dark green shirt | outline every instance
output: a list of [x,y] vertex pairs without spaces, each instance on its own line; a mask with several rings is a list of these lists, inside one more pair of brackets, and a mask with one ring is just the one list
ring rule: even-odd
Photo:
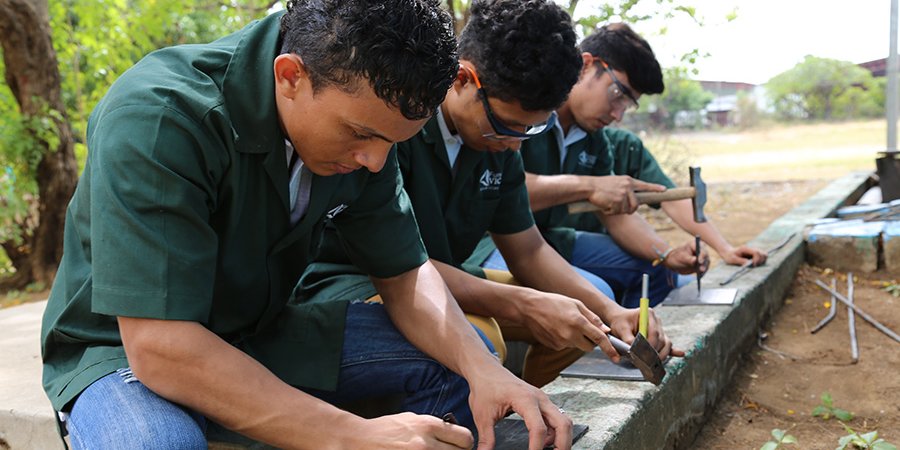
[[[561,130],[557,127],[552,132],[524,141],[521,151],[526,172],[542,175],[555,175],[566,174],[600,176],[615,175],[626,175],[648,182],[661,184],[670,188],[675,186],[662,170],[655,159],[635,134],[623,129],[605,127],[588,135],[584,138],[569,144],[562,165],[558,134]],[[575,231],[606,232],[594,213],[568,214],[566,204],[534,212],[535,221],[547,241],[566,259],[570,260],[574,247]],[[481,247],[493,248],[486,240]]]
[[[362,170],[343,176],[313,177],[310,202],[304,218],[293,227],[289,220],[288,172],[284,140],[275,105],[272,62],[278,53],[279,13],[211,44],[173,47],[152,53],[121,76],[93,112],[88,125],[88,162],[67,212],[63,257],[44,317],[42,333],[44,387],[55,409],[62,409],[93,381],[127,364],[115,316],[195,321],[260,360],[284,380],[295,385],[332,390],[336,384],[346,304],[322,298],[304,299],[284,308],[291,291],[309,261],[327,217],[341,233],[348,256],[364,271],[378,277],[392,277],[423,264],[426,256],[405,194],[400,187],[395,154],[377,175]],[[286,334],[283,323],[293,324]]]
[[[452,169],[436,118],[432,118],[418,134],[397,146],[398,156],[404,187],[410,198],[429,257],[480,276],[484,274],[477,265],[464,265],[486,232],[509,234],[523,231],[534,225],[529,205],[521,157],[518,152],[506,151],[497,153],[476,151],[463,145]],[[324,292],[352,299],[364,299],[375,293],[367,279],[346,275],[349,269],[344,266],[347,261],[333,231],[327,231],[315,264],[311,265],[301,284],[307,294]]]

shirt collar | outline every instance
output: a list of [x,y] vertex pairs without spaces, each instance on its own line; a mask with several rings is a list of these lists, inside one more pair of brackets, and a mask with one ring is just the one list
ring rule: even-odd
[[267,153],[276,148],[282,149],[284,135],[281,129],[275,102],[275,90],[272,65],[280,50],[278,46],[280,26],[280,20],[284,13],[282,11],[252,23],[239,32],[239,40],[225,74],[222,90],[226,107],[230,117],[238,151],[250,153]]

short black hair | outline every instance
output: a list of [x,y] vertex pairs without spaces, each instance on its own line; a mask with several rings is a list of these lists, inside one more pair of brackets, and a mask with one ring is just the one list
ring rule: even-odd
[[470,8],[470,17],[459,38],[459,57],[475,64],[479,79],[489,95],[504,101],[518,101],[523,109],[533,111],[555,110],[565,101],[573,85],[577,82],[582,63],[577,46],[577,39],[570,16],[564,9],[549,0],[474,0]]
[[433,114],[446,95],[457,73],[458,63],[451,19],[436,0],[290,0],[281,22],[280,34],[282,45],[281,52],[298,54],[309,72],[314,91],[331,85],[349,92],[359,87],[352,82],[362,78],[367,80],[377,96],[389,104],[398,108],[406,118],[415,120],[425,118]]
[[[585,38],[580,45],[582,51],[587,52],[606,61],[610,68],[627,73],[629,82],[634,89],[643,94],[661,94],[664,90],[664,84],[662,70],[648,42],[630,28],[626,23],[615,23],[603,26],[594,33]],[[604,71],[597,71],[598,76],[602,75]]]

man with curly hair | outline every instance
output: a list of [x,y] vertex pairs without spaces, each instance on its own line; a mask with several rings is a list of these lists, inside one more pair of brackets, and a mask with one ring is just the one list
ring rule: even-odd
[[[452,411],[463,425],[472,426],[470,407],[499,419],[510,405],[540,433],[542,411],[563,440],[571,434],[571,425],[542,392],[507,373],[467,321],[425,253],[408,200],[401,188],[394,144],[415,135],[444,98],[458,68],[450,19],[435,0],[296,0],[288,8],[208,45],[178,46],[153,52],[120,77],[92,113],[88,130],[89,159],[67,214],[64,255],[43,320],[44,387],[74,448],[207,448],[206,425],[218,424],[249,438],[282,448],[470,448],[474,442],[469,430],[438,418]],[[341,243],[385,299],[384,306],[352,305],[324,296],[287,300],[318,242],[325,218],[341,233]],[[367,420],[336,407],[375,395],[404,394],[404,413]]]
[[[398,156],[404,187],[410,197],[428,254],[465,312],[497,319],[505,338],[532,342],[522,377],[538,387],[553,380],[565,366],[598,345],[615,360],[619,358],[606,336],[610,332],[627,341],[632,340],[638,323],[637,310],[625,310],[580,276],[546,243],[535,226],[529,206],[519,148],[523,140],[537,137],[554,125],[555,111],[576,81],[582,64],[569,15],[549,0],[486,0],[472,2],[470,19],[459,38],[460,65],[455,81],[437,113],[414,138],[398,144]],[[305,293],[338,292],[352,299],[365,299],[374,294],[374,287],[361,275],[349,275],[347,256],[338,241],[339,230],[327,229],[319,255],[300,281]],[[509,270],[521,286],[487,280],[479,267],[463,266],[486,231],[491,233],[501,251],[516,263]],[[493,445],[490,423],[506,411],[473,411],[481,445]],[[659,348],[662,356],[684,354],[673,348],[654,315],[650,341]],[[504,341],[495,336],[494,346],[502,350]]]
[[[537,223],[545,238],[572,264],[602,278],[609,283],[618,302],[628,308],[639,305],[642,274],[650,274],[649,297],[652,305],[660,303],[673,288],[691,280],[683,276],[697,271],[697,257],[701,261],[699,273],[704,273],[708,264],[706,251],[697,256],[693,241],[677,246],[666,243],[640,215],[634,213],[638,206],[634,191],[661,191],[674,186],[638,137],[629,131],[607,126],[622,119],[627,111],[635,109],[642,94],[659,94],[664,88],[662,71],[649,44],[624,23],[603,26],[580,43],[584,65],[578,81],[567,100],[558,111],[560,120],[552,132],[526,143],[522,150],[531,205]],[[662,209],[689,234],[698,235],[719,253],[728,264],[740,264],[750,259],[754,265],[765,262],[765,254],[757,249],[731,246],[711,222],[695,223],[690,199],[662,203]],[[599,212],[568,215],[566,203],[587,200],[598,207]],[[507,265],[496,251],[484,262],[484,267],[502,268]]]

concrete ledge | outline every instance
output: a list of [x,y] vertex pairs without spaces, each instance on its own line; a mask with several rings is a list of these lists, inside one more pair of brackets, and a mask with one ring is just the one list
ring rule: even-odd
[[[558,379],[544,389],[579,423],[589,425],[590,431],[575,447],[579,449],[658,449],[683,448],[689,446],[736,370],[742,354],[753,346],[758,328],[782,303],[783,296],[805,256],[801,230],[809,221],[831,215],[839,206],[853,202],[872,184],[867,173],[854,173],[832,183],[810,199],[773,223],[751,243],[761,248],[770,247],[792,232],[798,234],[764,266],[753,270],[728,286],[740,289],[734,306],[660,306],[658,310],[668,333],[678,346],[690,350],[686,358],[672,360],[667,367],[669,373],[660,387],[644,383],[574,379]],[[46,301],[0,310],[0,354],[4,358],[0,368],[0,450],[61,449],[50,404],[41,387],[41,364],[39,342],[40,323]],[[732,272],[733,267],[717,267],[704,278],[706,286],[715,286]]]
[[13,449],[18,450],[33,449],[50,450],[63,448],[62,442],[58,436],[52,407],[41,386],[42,363],[40,353],[40,329],[42,316],[47,301],[42,301],[0,310],[0,370],[0,450]]
[[[676,449],[690,446],[697,433],[731,379],[740,362],[740,355],[750,349],[756,340],[757,331],[764,321],[782,305],[784,295],[804,258],[802,229],[810,221],[831,215],[840,206],[855,202],[872,184],[869,173],[853,173],[832,183],[808,200],[774,222],[750,243],[765,250],[792,233],[796,233],[793,239],[763,266],[752,270],[727,286],[739,289],[734,306],[661,306],[656,309],[664,322],[667,333],[679,347],[687,349],[688,355],[683,359],[674,359],[667,364],[668,375],[659,387],[646,383],[559,378],[543,389],[570,414],[575,422],[588,425],[591,431],[574,447],[580,449]],[[704,286],[715,286],[733,272],[734,267],[718,266],[704,278]]]

